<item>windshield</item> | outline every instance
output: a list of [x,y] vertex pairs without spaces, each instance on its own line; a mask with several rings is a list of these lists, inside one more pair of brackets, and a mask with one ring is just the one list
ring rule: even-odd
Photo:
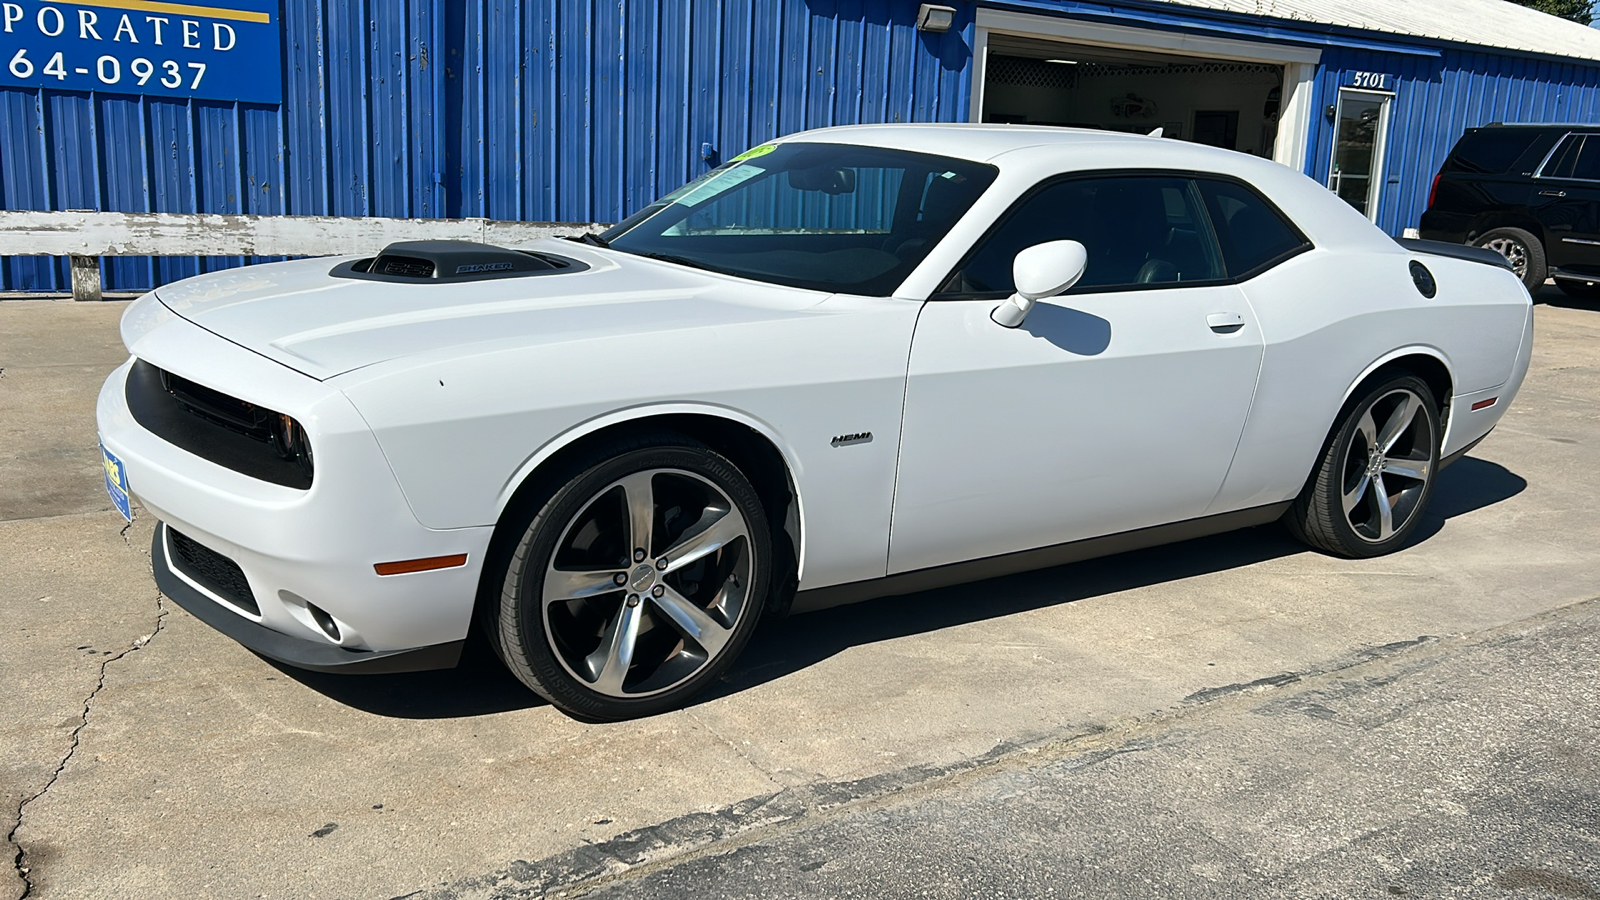
[[763,145],[747,152],[629,217],[601,236],[613,249],[767,282],[825,291],[878,296],[889,295],[995,179],[996,168],[981,163],[888,149],[838,144],[791,143]]

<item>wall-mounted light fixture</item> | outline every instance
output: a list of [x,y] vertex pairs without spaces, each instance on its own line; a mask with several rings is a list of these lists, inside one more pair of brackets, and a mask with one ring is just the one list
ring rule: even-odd
[[941,33],[948,32],[953,25],[956,10],[952,7],[927,3],[922,3],[919,8],[917,19],[917,30],[932,33]]

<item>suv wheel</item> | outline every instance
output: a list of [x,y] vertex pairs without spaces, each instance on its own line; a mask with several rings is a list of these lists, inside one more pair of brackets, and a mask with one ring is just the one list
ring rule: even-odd
[[1546,279],[1546,260],[1543,246],[1535,236],[1524,230],[1513,227],[1502,227],[1489,230],[1476,239],[1475,246],[1495,251],[1507,259],[1513,271],[1523,282],[1530,294],[1536,291]]

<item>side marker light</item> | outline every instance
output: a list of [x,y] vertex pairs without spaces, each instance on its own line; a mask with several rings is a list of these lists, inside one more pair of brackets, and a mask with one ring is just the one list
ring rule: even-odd
[[374,564],[374,569],[378,575],[383,576],[402,574],[458,567],[464,566],[468,558],[467,553],[451,555]]
[[1498,397],[1493,397],[1473,403],[1470,407],[1471,411],[1476,411],[1493,406],[1497,401]]

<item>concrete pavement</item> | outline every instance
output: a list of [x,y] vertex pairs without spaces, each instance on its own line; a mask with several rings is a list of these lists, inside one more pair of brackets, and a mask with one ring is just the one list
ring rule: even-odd
[[[122,304],[0,303],[0,535],[0,610],[11,629],[0,653],[0,825],[22,849],[27,880],[0,867],[0,896],[93,897],[124,894],[270,897],[512,894],[635,872],[691,875],[726,847],[780,848],[766,839],[861,817],[847,835],[889,849],[900,825],[870,817],[904,791],[947,801],[963,819],[983,808],[976,787],[1044,752],[1065,766],[1090,742],[1135,733],[1163,748],[1257,746],[1264,758],[1289,759],[1317,734],[1232,707],[1242,698],[1289,697],[1359,666],[1472,653],[1555,616],[1593,633],[1578,604],[1600,594],[1600,312],[1545,289],[1529,382],[1499,430],[1441,478],[1420,543],[1388,558],[1356,563],[1309,553],[1273,526],[1053,570],[803,616],[761,635],[721,686],[697,706],[641,722],[584,726],[539,703],[479,652],[456,672],[343,678],[276,669],[159,599],[148,576],[149,516],[125,530],[102,493],[92,425],[93,390],[123,355],[114,332]],[[1117,768],[1133,762],[1075,768],[1069,787],[1093,810],[1143,782],[1142,802],[1169,801],[1168,826],[1130,830],[1100,880],[1071,881],[1104,894],[1151,869],[1137,862],[1174,834],[1229,833],[1229,818],[1195,824],[1203,794],[1166,796],[1153,776]],[[1322,768],[1307,762],[1301,780],[1262,770],[1259,792],[1285,822],[1299,808],[1307,832],[1348,835],[1333,807],[1297,803]],[[1452,680],[1417,678],[1397,720],[1424,719],[1450,704]],[[1551,695],[1570,720],[1600,711],[1578,678]],[[1271,884],[1224,853],[1213,858],[1219,884]],[[986,825],[1022,841],[1060,805]],[[1462,663],[1527,688],[1543,668]],[[1598,889],[1590,869],[1527,865],[1563,875],[1565,890]],[[1393,776],[1428,778],[1463,759],[1440,754]],[[1550,638],[1550,666],[1581,658],[1581,639]],[[1514,875],[1500,888],[1489,873],[1472,890],[1540,888],[1542,874]],[[1066,829],[1048,839],[1086,855],[1090,834]],[[1509,769],[1482,781],[1515,795],[1522,773]],[[841,844],[839,873],[873,858]],[[1398,850],[1432,840],[1426,819]],[[1471,734],[1472,704],[1450,707]],[[924,805],[905,821],[932,828]]]
[[[1334,671],[1198,698],[1197,705],[1076,739],[1041,744],[962,772],[933,778],[875,802],[847,804],[782,827],[766,827],[667,861],[592,882],[591,900],[664,900],[713,894],[729,900],[804,900],[808,898],[1281,897],[1600,897],[1600,687],[1600,601],[1590,601],[1482,633],[1390,647]],[[542,883],[508,878],[495,885],[494,897],[537,896]],[[491,895],[470,881],[427,895],[438,900]]]

